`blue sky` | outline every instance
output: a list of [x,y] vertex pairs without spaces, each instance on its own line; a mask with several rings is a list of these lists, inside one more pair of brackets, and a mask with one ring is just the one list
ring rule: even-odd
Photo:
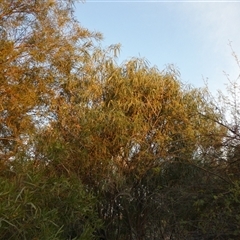
[[143,57],[147,59],[153,67],[155,64],[161,71],[169,64],[174,64],[181,74],[181,79],[184,83],[188,83],[198,87],[204,86],[204,79],[208,81],[210,89],[214,91],[219,88],[223,88],[223,83],[227,81],[223,71],[229,74],[231,79],[236,79],[240,72],[233,58],[229,42],[231,42],[233,48],[240,58],[240,1],[161,1],[114,1],[86,0],[86,2],[76,4],[76,15],[80,23],[85,27],[91,30],[99,31],[103,33],[104,39],[102,43],[102,47],[118,43],[122,44],[119,60],[121,62],[132,57]]

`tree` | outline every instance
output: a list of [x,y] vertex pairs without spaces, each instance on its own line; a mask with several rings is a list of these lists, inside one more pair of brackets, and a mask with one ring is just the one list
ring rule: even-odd
[[[58,120],[51,123],[51,128],[43,130],[39,136],[39,150],[45,157],[45,161],[49,161],[60,172],[73,172],[78,175],[84,184],[98,195],[98,209],[100,218],[105,220],[105,234],[111,239],[149,239],[169,236],[172,232],[176,236],[182,231],[177,223],[180,218],[173,218],[174,208],[168,205],[174,194],[182,188],[185,192],[178,193],[184,195],[177,204],[178,208],[189,193],[186,186],[204,171],[209,171],[204,165],[200,166],[197,158],[199,149],[212,148],[218,148],[224,130],[200,112],[213,116],[215,112],[208,103],[204,101],[203,96],[204,92],[184,86],[179,82],[178,77],[171,69],[165,72],[161,72],[155,68],[149,68],[144,60],[134,59],[118,66],[103,52],[98,52],[102,64],[94,63],[95,70],[78,85],[72,86],[70,101],[66,103],[62,102],[58,109]],[[153,212],[161,214],[164,212],[163,218],[159,220]],[[195,200],[189,200],[185,206],[191,206]],[[165,195],[163,201],[156,200],[163,194]],[[209,139],[209,132],[217,133]],[[181,208],[179,212],[183,213],[185,209]],[[201,167],[201,171],[195,171]]]
[[80,179],[73,173],[67,176],[59,173],[42,161],[42,153],[36,151],[36,135],[51,122],[57,119],[56,110],[56,99],[60,95],[68,102],[68,86],[73,79],[78,79],[83,73],[82,69],[88,62],[89,56],[93,48],[93,42],[101,39],[101,34],[90,31],[80,26],[73,15],[73,1],[61,1],[45,0],[41,1],[13,0],[9,1],[3,0],[0,4],[0,135],[1,203],[1,223],[0,231],[1,239],[31,239],[36,238],[43,239],[87,239],[94,238],[95,231],[101,226],[94,210],[95,206],[94,197],[81,183]]
[[92,41],[101,39],[101,34],[97,33],[91,32],[79,25],[72,15],[73,7],[73,1],[54,1],[50,0],[38,1],[25,1],[15,0],[11,1],[3,0],[0,4],[0,32],[1,36],[0,59],[1,82],[0,95],[0,115],[1,123],[0,130],[1,162],[7,161],[18,154],[30,144],[33,135],[38,128],[55,118],[55,111],[56,105],[53,104],[55,98],[61,93],[64,95],[68,91],[63,87],[68,84],[71,79],[77,78],[81,70],[86,63],[89,55],[93,47]]
[[[218,118],[214,115],[206,117],[211,121],[225,129],[225,133],[222,138],[219,152],[213,151],[205,156],[210,160],[214,156],[214,165],[209,163],[208,168],[212,170],[216,173],[215,177],[220,176],[225,182],[219,183],[219,179],[214,179],[212,174],[213,182],[205,189],[209,192],[203,197],[211,199],[211,203],[205,200],[205,212],[203,212],[199,218],[200,221],[199,228],[208,234],[213,238],[222,239],[234,239],[239,238],[240,234],[239,223],[239,217],[240,212],[239,205],[239,155],[239,101],[238,97],[240,88],[239,83],[239,75],[232,81],[226,73],[228,82],[225,91],[219,91],[217,97],[213,97],[209,90],[205,97],[209,103],[217,112]],[[235,53],[230,45],[233,56],[240,71],[239,60],[236,53]]]

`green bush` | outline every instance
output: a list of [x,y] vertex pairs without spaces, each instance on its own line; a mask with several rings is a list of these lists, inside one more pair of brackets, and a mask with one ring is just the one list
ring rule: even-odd
[[33,162],[23,164],[13,165],[10,170],[0,176],[0,239],[90,239],[94,239],[94,233],[100,225],[100,221],[97,218],[95,207],[95,199],[92,194],[87,192],[83,187],[80,181],[74,175],[68,176],[62,174],[59,176],[45,167],[36,167]]

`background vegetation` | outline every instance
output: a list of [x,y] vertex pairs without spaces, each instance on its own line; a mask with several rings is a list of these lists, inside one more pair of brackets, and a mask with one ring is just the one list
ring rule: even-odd
[[[0,5],[0,202],[0,239],[117,239],[121,240],[186,239],[240,239],[240,183],[239,179],[240,167],[239,95],[240,87],[237,79],[233,81],[229,79],[227,96],[220,92],[217,97],[213,97],[207,88],[196,89],[179,81],[179,73],[171,66],[163,71],[150,67],[144,59],[132,59],[119,65],[115,61],[119,51],[119,46],[115,45],[103,50],[98,43],[102,38],[102,34],[83,28],[73,16],[74,1],[48,0],[37,1],[17,0],[1,0]],[[236,63],[240,66],[237,56],[235,54]]]

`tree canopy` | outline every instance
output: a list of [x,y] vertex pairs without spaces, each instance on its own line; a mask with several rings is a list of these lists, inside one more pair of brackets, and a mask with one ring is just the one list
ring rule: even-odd
[[0,201],[0,239],[127,239],[131,240],[164,239],[237,239],[240,235],[239,146],[239,123],[238,80],[229,82],[228,90],[232,98],[220,93],[216,101],[207,88],[197,89],[181,82],[180,74],[172,65],[161,71],[157,67],[152,67],[143,59],[133,58],[120,64],[115,62],[120,50],[120,45],[112,45],[105,49],[100,46],[102,35],[82,27],[74,16],[74,1],[48,0],[39,1],[15,0],[10,1],[2,0],[0,4]]

